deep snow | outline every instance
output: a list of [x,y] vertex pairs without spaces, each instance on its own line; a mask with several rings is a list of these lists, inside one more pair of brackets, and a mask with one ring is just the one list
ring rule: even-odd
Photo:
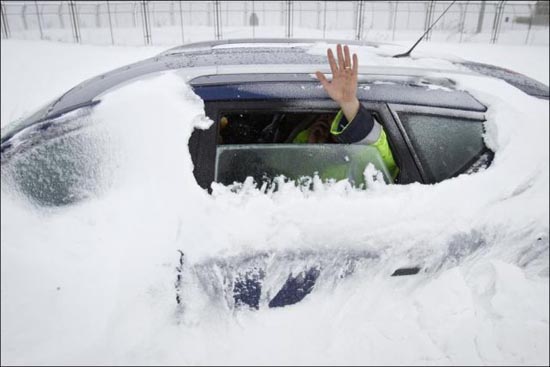
[[[549,364],[548,329],[549,300],[548,261],[549,181],[548,102],[534,99],[503,82],[471,77],[457,79],[461,86],[489,105],[486,142],[497,154],[489,170],[473,175],[465,175],[434,185],[379,186],[367,191],[356,191],[343,182],[319,186],[311,193],[288,184],[277,192],[266,194],[246,185],[237,193],[217,184],[211,197],[195,185],[186,143],[193,126],[206,127],[202,102],[192,93],[178,73],[166,73],[150,79],[134,82],[107,94],[92,115],[97,124],[87,133],[103,138],[110,186],[93,200],[60,210],[40,210],[19,199],[7,185],[2,185],[1,251],[2,277],[2,364],[507,364]],[[385,254],[376,270],[366,268],[334,286],[321,286],[299,304],[281,309],[230,311],[213,302],[190,278],[185,313],[177,313],[174,285],[178,249],[184,250],[190,263],[256,252],[360,250],[367,248]],[[2,41],[2,126],[6,106],[10,119],[28,111],[21,107],[27,94],[37,105],[57,96],[59,85],[54,83],[57,67],[46,55],[24,69],[29,80],[50,81],[52,93],[34,94],[13,74],[5,83],[4,75],[15,70],[16,50],[28,50],[29,43]],[[428,265],[441,265],[441,270],[412,277],[390,278],[384,270],[405,264],[412,258],[423,258]],[[85,67],[102,48],[60,45]],[[455,247],[482,244],[473,255],[444,263],[440,260]],[[33,42],[49,55],[59,45]],[[108,48],[117,67],[124,50]],[[155,50],[126,49],[130,59]],[[18,102],[4,98],[4,92],[13,90]],[[524,70],[540,68],[526,61]],[[334,221],[334,217],[346,216],[346,221]],[[84,77],[75,71],[74,79]]]

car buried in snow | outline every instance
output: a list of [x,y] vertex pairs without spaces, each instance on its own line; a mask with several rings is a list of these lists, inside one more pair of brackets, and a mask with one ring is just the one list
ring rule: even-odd
[[[206,116],[214,122],[208,129],[194,131],[188,143],[197,185],[208,191],[214,181],[229,185],[253,177],[256,183],[272,185],[274,177],[281,175],[294,179],[311,176],[331,164],[343,164],[349,181],[358,186],[365,186],[364,174],[367,163],[372,163],[387,183],[404,185],[412,183],[433,184],[463,174],[471,174],[490,166],[494,154],[485,144],[483,138],[486,106],[467,91],[458,88],[453,75],[474,75],[501,79],[534,97],[548,99],[549,91],[547,86],[523,75],[495,66],[460,60],[444,60],[453,68],[443,69],[411,57],[406,63],[395,63],[392,56],[399,49],[394,46],[365,42],[340,41],[368,51],[380,62],[359,66],[358,99],[384,128],[399,171],[395,179],[391,178],[378,152],[370,146],[340,145],[291,144],[296,126],[304,127],[321,114],[336,114],[338,107],[320,86],[313,74],[316,70],[329,71],[325,54],[310,51],[339,41],[255,39],[196,43],[170,49],[155,57],[114,70],[81,83],[32,115],[3,129],[1,139],[1,166],[3,183],[10,185],[37,206],[54,207],[74,204],[95,195],[94,187],[100,178],[96,167],[101,161],[85,153],[81,146],[91,144],[84,128],[94,122],[88,117],[105,92],[125,83],[165,71],[178,70],[185,73],[193,90],[204,102]],[[228,308],[280,307],[299,302],[320,282],[342,279],[359,267],[375,263],[379,255],[368,251],[342,251],[337,253],[256,253],[228,259],[219,258],[197,264],[187,264],[182,252],[177,273],[176,292],[178,304],[183,303],[185,276],[197,276],[208,292],[217,293]],[[418,273],[422,267],[417,264],[392,270],[389,275],[406,275]],[[265,135],[267,126],[276,126],[276,143],[266,143]]]

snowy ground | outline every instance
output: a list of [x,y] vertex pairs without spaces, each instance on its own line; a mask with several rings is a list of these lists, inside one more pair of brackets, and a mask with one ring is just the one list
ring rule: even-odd
[[[354,191],[339,183],[307,194],[291,186],[274,194],[262,194],[250,188],[235,194],[219,186],[211,197],[195,185],[184,140],[191,134],[190,126],[205,126],[201,104],[175,75],[167,75],[132,84],[107,95],[95,113],[101,129],[108,126],[112,134],[106,141],[113,158],[113,188],[96,200],[58,211],[47,212],[30,209],[8,190],[2,190],[2,364],[416,364],[494,364],[549,365],[548,194],[549,177],[548,102],[533,99],[502,82],[463,78],[461,84],[490,106],[487,142],[498,152],[490,170],[471,176],[463,176],[435,185],[384,186],[369,192]],[[396,264],[416,252],[436,260],[447,241],[487,245],[474,256],[430,274],[398,279],[367,271],[359,273],[333,288],[325,286],[296,306],[279,309],[231,313],[210,305],[190,283],[189,294],[196,296],[183,317],[175,317],[174,284],[178,248],[195,260],[218,254],[231,255],[269,249],[357,249],[364,245],[389,253]],[[81,46],[33,41],[2,41],[2,126],[54,98],[83,79],[159,52],[159,48]],[[435,44],[423,44],[421,51],[452,53],[467,59],[493,63],[527,74],[548,84],[548,47]],[[347,221],[334,223],[334,212],[346,213]]]

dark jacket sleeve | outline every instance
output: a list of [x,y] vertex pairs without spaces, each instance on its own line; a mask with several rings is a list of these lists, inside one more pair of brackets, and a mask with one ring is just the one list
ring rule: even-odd
[[351,122],[347,120],[344,114],[340,111],[335,118],[331,127],[331,133],[338,143],[350,144],[357,143],[365,139],[373,130],[375,126],[375,122],[370,112],[369,112],[361,103],[357,114]]
[[340,109],[331,126],[331,133],[338,143],[349,144],[362,144],[374,146],[378,150],[394,181],[400,171],[395,161],[384,130],[381,124],[375,120],[371,113],[367,111],[361,103],[359,110],[354,119],[350,123]]

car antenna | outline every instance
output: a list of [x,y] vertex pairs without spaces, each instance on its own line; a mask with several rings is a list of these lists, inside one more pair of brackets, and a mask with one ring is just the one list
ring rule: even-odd
[[422,35],[416,42],[407,52],[400,54],[394,55],[393,58],[407,57],[411,55],[410,54],[414,49],[421,41],[425,36],[452,6],[456,1],[457,0],[454,0],[445,10],[430,26]]

